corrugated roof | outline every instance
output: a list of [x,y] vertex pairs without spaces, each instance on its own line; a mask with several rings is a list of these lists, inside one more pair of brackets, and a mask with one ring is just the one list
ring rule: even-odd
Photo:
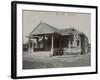
[[63,35],[67,35],[76,34],[80,34],[82,33],[78,31],[74,28],[69,28],[65,29],[60,29],[60,33]]
[[40,22],[40,24],[29,34],[31,35],[44,34],[56,33],[60,33],[61,35],[65,35],[76,34],[80,34],[82,33],[78,31],[74,28],[60,29],[58,29],[46,23],[42,22]]

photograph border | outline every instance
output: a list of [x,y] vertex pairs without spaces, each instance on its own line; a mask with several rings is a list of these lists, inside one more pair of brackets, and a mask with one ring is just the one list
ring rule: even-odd
[[[11,78],[15,79],[26,78],[33,78],[44,77],[48,77],[61,76],[76,75],[81,75],[85,74],[83,75],[88,74],[97,74],[98,72],[98,51],[97,53],[98,50],[98,46],[97,48],[98,44],[97,46],[98,42],[98,39],[97,41],[98,37],[98,7],[96,6],[82,5],[78,5],[68,4],[64,4],[50,3],[35,2],[31,2],[17,1],[12,1],[11,4]],[[91,8],[96,10],[96,16],[95,14],[96,18],[96,26],[95,24],[96,28],[96,32],[95,30],[96,34],[95,32],[96,36],[96,39],[95,37],[96,41],[95,43],[96,49],[96,71],[92,72],[77,73],[72,73],[64,74],[66,73],[62,74],[57,74],[45,75],[41,75],[33,76],[35,75],[31,76],[20,76],[22,77],[17,76],[17,4],[26,4],[30,5],[28,4],[35,5],[44,5],[53,6],[57,6],[61,7],[59,6],[67,7],[71,7],[86,8]]]

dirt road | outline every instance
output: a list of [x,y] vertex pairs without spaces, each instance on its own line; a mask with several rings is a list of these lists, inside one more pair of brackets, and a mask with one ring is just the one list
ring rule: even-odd
[[23,69],[32,69],[47,68],[54,68],[69,67],[77,67],[86,66],[90,66],[91,65],[90,62],[91,64],[90,59],[90,54],[89,53],[84,55],[70,56],[62,55],[64,56],[55,56],[51,57],[43,56],[30,55],[27,51],[25,54],[24,52],[23,59]]

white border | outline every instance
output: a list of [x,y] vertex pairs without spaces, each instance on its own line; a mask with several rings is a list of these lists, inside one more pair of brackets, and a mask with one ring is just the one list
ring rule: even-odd
[[[23,76],[30,76],[45,75],[56,74],[60,74],[67,73],[65,74],[72,73],[91,72],[95,72],[96,68],[95,70],[96,66],[95,67],[96,63],[96,60],[95,62],[96,58],[96,54],[95,52],[96,48],[95,43],[96,45],[95,41],[96,43],[95,38],[96,34],[95,33],[96,29],[95,31],[96,27],[95,29],[96,22],[95,24],[96,20],[95,21],[96,17],[95,19],[96,15],[95,17],[96,10],[95,9],[85,8],[68,7],[61,7],[55,6],[35,5],[18,4],[17,4],[17,75],[18,77]],[[65,68],[61,68],[57,69],[59,68],[51,69],[43,69],[27,70],[23,70],[22,67],[22,12],[23,8],[25,10],[34,10],[53,11],[69,12],[77,12],[81,13],[79,12],[84,13],[91,13],[91,51],[92,49],[91,54],[91,66],[89,67],[81,67]]]

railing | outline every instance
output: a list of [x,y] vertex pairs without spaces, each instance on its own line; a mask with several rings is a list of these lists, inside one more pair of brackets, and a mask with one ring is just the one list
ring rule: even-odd
[[65,55],[63,54],[67,55],[71,55],[75,53],[76,54],[80,54],[81,50],[81,48],[54,48],[54,52],[53,50],[55,56],[56,55]]
[[55,55],[63,55],[63,49],[61,48],[54,48],[54,52],[53,50],[54,54]]
[[34,48],[34,50],[35,52],[40,51],[50,51],[52,49],[50,48]]
[[[81,48],[76,48],[78,47],[74,48],[53,48],[53,53],[54,57],[56,55],[65,55],[63,54],[67,55],[70,55],[76,53],[74,54],[79,54],[81,52]],[[34,48],[34,52],[43,51],[50,51],[52,49],[50,48],[47,49],[43,48]]]
[[81,48],[76,48],[78,47],[74,48],[63,48],[63,53],[66,55],[68,55],[71,54],[69,55],[74,54],[80,54],[81,52]]

